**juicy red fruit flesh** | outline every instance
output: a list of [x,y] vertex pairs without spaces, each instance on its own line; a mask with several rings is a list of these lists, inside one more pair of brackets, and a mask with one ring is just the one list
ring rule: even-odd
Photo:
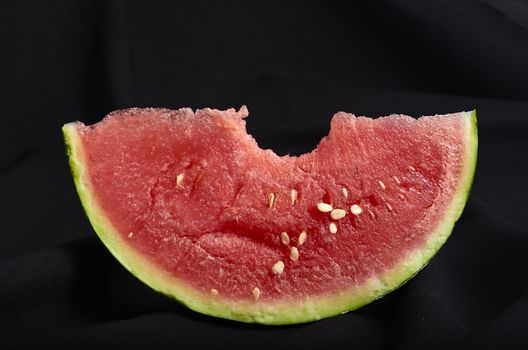
[[[463,118],[456,114],[439,118],[428,117],[417,120],[402,115],[372,120],[339,113],[333,118],[330,133],[313,152],[297,157],[280,157],[268,150],[261,150],[245,130],[246,110],[221,112],[213,110],[199,110],[132,109],[113,113],[95,126],[77,125],[85,152],[88,174],[96,201],[130,246],[165,271],[204,292],[217,289],[221,297],[237,300],[253,300],[252,288],[260,288],[260,301],[323,295],[351,289],[399,262],[409,253],[423,245],[451,200],[463,165],[464,147],[459,141],[464,130]],[[323,213],[316,208],[321,201],[345,210],[347,215],[339,220],[332,220],[329,213]],[[283,273],[273,274],[272,266],[282,260],[285,266]],[[290,258],[290,247],[298,247],[299,258],[295,261]],[[353,215],[349,209],[355,203],[363,209],[361,214]],[[281,232],[287,232],[290,241],[287,246],[280,241]],[[302,230],[307,233],[307,240],[300,246],[298,238]],[[338,229],[335,234],[330,233],[329,224],[334,221]],[[297,194],[295,201],[291,198],[292,188]],[[270,194],[275,200],[270,209]]]

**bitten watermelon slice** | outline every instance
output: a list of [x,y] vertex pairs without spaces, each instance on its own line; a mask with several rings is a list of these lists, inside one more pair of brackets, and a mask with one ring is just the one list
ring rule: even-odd
[[298,157],[277,155],[270,150],[262,150],[246,131],[244,118],[249,114],[244,106],[238,111],[201,110],[131,109],[114,112],[92,127],[76,121],[63,127],[75,184],[86,212],[96,232],[113,255],[132,273],[149,286],[202,313],[235,320],[268,324],[285,324],[312,321],[353,310],[374,300],[395,289],[413,276],[431,259],[448,237],[466,202],[476,166],[477,136],[475,111],[415,119],[401,115],[372,119],[339,112],[333,117],[329,134],[313,152]]

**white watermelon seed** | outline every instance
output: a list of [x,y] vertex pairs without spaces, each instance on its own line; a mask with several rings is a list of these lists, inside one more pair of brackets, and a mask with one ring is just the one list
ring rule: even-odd
[[292,189],[290,194],[291,198],[291,202],[292,206],[294,205],[297,199],[298,193],[295,189]]
[[409,166],[409,169],[414,172],[417,170],[412,166]]
[[180,187],[184,178],[184,174],[182,173],[181,173],[177,175],[176,180],[176,186],[179,187]]
[[298,248],[294,247],[291,247],[290,250],[290,256],[291,260],[296,261],[297,261],[299,257],[299,253]]
[[350,207],[351,214],[356,215],[356,216],[361,214],[362,213],[362,209],[359,205],[355,204]]
[[398,184],[400,184],[400,181],[398,177],[397,176],[393,176],[394,181]]
[[252,290],[253,295],[255,299],[256,302],[258,300],[261,294],[260,288],[256,287]]
[[388,203],[386,203],[386,207],[390,210],[388,211],[392,211],[393,210],[392,206]]
[[132,238],[134,235],[133,231],[132,233],[131,231],[128,235],[129,238]]
[[281,243],[285,245],[288,245],[290,243],[290,239],[287,233],[288,232],[281,232],[280,237]]
[[329,224],[329,229],[330,233],[334,234],[337,233],[337,227],[335,223],[333,222]]
[[307,233],[304,231],[302,231],[299,236],[298,241],[298,246],[303,245],[307,238]]
[[406,198],[402,193],[398,193],[399,198],[403,200],[406,200]]
[[345,198],[348,198],[348,192],[346,188],[342,188],[342,192]]
[[318,210],[324,213],[331,212],[333,208],[332,207],[331,205],[323,202],[319,203],[317,205]]
[[372,218],[373,219],[377,218],[376,217],[374,213],[374,212],[369,209],[368,212],[369,214]]
[[210,290],[210,292],[211,294],[216,296],[217,295],[219,294],[218,290],[213,288],[213,289]]
[[275,201],[275,195],[274,193],[270,193],[270,194],[268,198],[268,205],[269,209],[272,209]]
[[381,189],[384,190],[386,189],[386,187],[384,183],[380,180],[379,182],[378,180],[378,183]]
[[284,264],[282,261],[279,261],[275,263],[272,268],[272,273],[278,275],[282,274],[284,270],[285,265]]
[[345,217],[346,215],[346,211],[342,209],[333,209],[330,214],[331,218],[335,220],[339,220]]

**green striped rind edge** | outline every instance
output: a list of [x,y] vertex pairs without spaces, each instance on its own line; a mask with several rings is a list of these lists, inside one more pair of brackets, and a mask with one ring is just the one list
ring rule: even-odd
[[195,311],[212,316],[245,322],[251,322],[274,325],[300,323],[313,321],[354,310],[375,300],[396,289],[410,279],[424,267],[445,242],[451,233],[455,223],[461,215],[470,191],[476,167],[478,142],[476,112],[463,112],[466,129],[464,166],[459,183],[452,201],[441,220],[423,247],[410,253],[392,268],[379,276],[373,277],[360,286],[335,294],[307,298],[300,300],[280,300],[271,302],[237,301],[227,299],[197,290],[184,281],[177,279],[158,268],[128,245],[99,206],[90,186],[85,162],[83,146],[77,130],[77,123],[66,124],[62,128],[69,157],[70,165],[76,188],[86,213],[94,229],[104,244],[120,263],[141,281],[156,291],[175,299]]

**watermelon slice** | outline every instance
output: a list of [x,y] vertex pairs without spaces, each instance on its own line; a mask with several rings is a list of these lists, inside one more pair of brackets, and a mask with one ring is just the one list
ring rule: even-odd
[[95,230],[108,249],[128,270],[153,289],[174,298],[198,312],[228,319],[267,324],[286,324],[312,321],[353,310],[378,298],[400,286],[418,272],[432,257],[447,239],[466,202],[475,170],[477,149],[476,115],[474,111],[415,119],[401,115],[372,119],[339,112],[332,119],[330,132],[310,154],[280,157],[270,150],[261,150],[244,126],[249,111],[244,107],[237,111],[202,110],[132,109],[113,112],[99,123],[89,127],[79,122],[66,124],[63,129],[73,175],[80,199]]

